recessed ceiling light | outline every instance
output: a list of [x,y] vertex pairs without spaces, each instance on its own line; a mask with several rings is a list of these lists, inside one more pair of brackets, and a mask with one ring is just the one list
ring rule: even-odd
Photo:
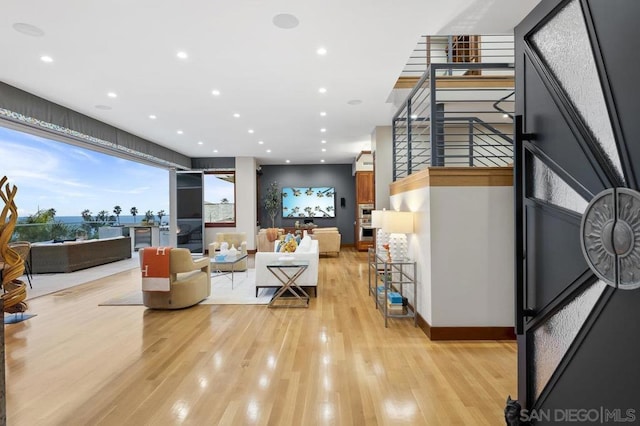
[[321,140],[322,145],[323,144],[326,144],[328,142],[325,140]]
[[117,94],[113,92],[108,92],[107,95],[108,97],[113,98],[117,98]]
[[187,53],[183,51],[179,51],[176,56],[181,59],[186,59],[188,58],[188,54]]
[[322,87],[318,89],[318,92],[322,94],[325,94],[327,91],[327,89],[323,87]]
[[218,153],[218,150],[216,149],[213,150],[214,153]]
[[14,23],[12,26],[14,30],[23,34],[35,37],[40,37],[44,35],[44,31],[37,27],[30,24],[24,23]]
[[203,142],[202,141],[198,141],[197,144],[199,145],[203,145]]
[[274,16],[272,20],[273,24],[277,27],[283,29],[291,29],[296,27],[299,25],[299,21],[296,16],[289,14],[283,13]]
[[213,91],[212,89],[212,95],[217,96],[218,96],[222,93],[218,90],[214,89]]
[[362,100],[356,99],[352,99],[354,100],[349,100],[347,103],[350,105],[360,105],[362,102]]
[[321,152],[322,150],[322,152],[326,152],[326,148],[322,148]]
[[323,159],[321,159],[320,162],[323,163],[326,161]]
[[45,55],[44,55],[40,57],[40,59],[42,62],[49,63],[53,62],[53,58],[49,56]]
[[288,160],[285,160],[286,163],[290,163],[290,160],[286,159]]
[[326,132],[326,128],[321,128],[320,131],[321,132],[323,133]]
[[257,144],[261,144],[261,145],[265,143],[261,140],[257,142],[259,143]]
[[509,118],[509,116],[506,112],[504,115],[503,113],[503,118]]
[[177,130],[177,134],[182,135],[184,132],[181,130]]
[[415,114],[413,114],[412,116],[411,114],[411,119],[416,119],[419,117]]
[[267,153],[271,153],[271,149],[267,149],[266,151]]
[[148,116],[150,118],[148,119],[154,120],[158,117],[157,116],[152,114]]
[[238,118],[240,117],[240,114],[239,113],[235,113],[234,112],[233,117]]
[[320,111],[320,116],[324,116],[323,117],[327,115],[327,113],[323,111],[321,113]]
[[111,110],[112,108],[111,106],[99,104],[100,105],[95,105],[95,108],[101,110]]
[[254,132],[254,130],[253,129],[249,129],[248,132],[248,133],[253,134]]
[[327,49],[323,47],[319,47],[321,48],[318,48],[316,52],[318,53],[316,54],[323,56],[321,55],[326,55],[327,53]]

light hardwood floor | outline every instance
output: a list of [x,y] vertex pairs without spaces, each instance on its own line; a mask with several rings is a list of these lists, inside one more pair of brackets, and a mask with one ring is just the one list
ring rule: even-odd
[[318,298],[312,299],[310,309],[269,309],[265,306],[237,305],[202,305],[179,311],[152,311],[140,306],[97,306],[103,301],[126,293],[140,285],[136,269],[32,300],[29,311],[38,315],[24,322],[5,326],[6,340],[7,421],[11,425],[238,425],[251,424],[274,425],[504,425],[503,408],[507,394],[516,395],[516,344],[511,342],[432,342],[409,320],[392,320],[387,330],[368,293],[366,254],[345,248],[338,258],[320,257]]

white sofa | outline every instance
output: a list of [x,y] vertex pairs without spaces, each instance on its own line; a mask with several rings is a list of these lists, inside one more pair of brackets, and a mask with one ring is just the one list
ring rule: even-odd
[[[296,281],[299,286],[313,288],[314,296],[317,295],[318,271],[319,253],[317,240],[311,240],[311,246],[308,252],[281,253],[279,252],[256,252],[255,257],[256,295],[260,288],[271,287],[281,287],[282,283],[267,269],[267,264],[278,261],[279,258],[285,256],[292,256],[298,260],[309,260],[309,266]],[[274,245],[278,244],[277,240]]]

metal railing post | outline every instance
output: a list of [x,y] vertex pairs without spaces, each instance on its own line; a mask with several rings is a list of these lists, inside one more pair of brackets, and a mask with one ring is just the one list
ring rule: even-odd
[[469,167],[473,167],[474,163],[473,149],[474,137],[473,132],[474,134],[474,127],[473,122],[470,118],[468,121],[468,127],[469,157]]
[[411,153],[412,149],[412,107],[411,98],[409,98],[407,102],[407,176],[412,173],[412,161],[411,157],[412,157]]
[[437,166],[438,161],[437,138],[437,119],[436,96],[436,67],[432,66],[429,68],[430,78],[429,84],[430,108],[430,134],[431,156],[430,160],[431,166]]
[[397,179],[397,156],[396,152],[397,148],[397,133],[396,128],[398,119],[394,118],[392,125],[392,180],[395,182]]
[[[448,47],[447,58],[447,62],[450,63],[454,62],[453,59],[453,36],[448,36]],[[452,73],[452,68],[449,68],[448,73],[451,77]]]

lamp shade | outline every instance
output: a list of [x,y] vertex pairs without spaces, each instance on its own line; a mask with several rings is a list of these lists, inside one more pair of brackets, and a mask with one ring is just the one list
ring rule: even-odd
[[414,216],[412,212],[386,211],[383,217],[383,230],[388,233],[398,233],[402,234],[413,233]]
[[384,214],[388,211],[384,210],[373,210],[371,213],[371,227],[379,229],[383,228],[384,221]]

